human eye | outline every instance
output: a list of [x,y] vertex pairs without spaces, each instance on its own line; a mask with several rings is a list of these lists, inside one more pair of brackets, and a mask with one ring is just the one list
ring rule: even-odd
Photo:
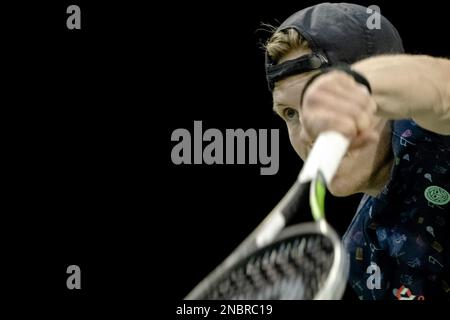
[[298,112],[297,110],[293,108],[288,107],[284,109],[283,108],[282,114],[283,118],[287,121],[293,121],[298,120]]

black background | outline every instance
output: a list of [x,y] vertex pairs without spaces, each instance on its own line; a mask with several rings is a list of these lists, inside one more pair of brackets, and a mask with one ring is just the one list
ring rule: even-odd
[[[5,48],[5,109],[4,126],[6,175],[5,248],[12,255],[4,263],[8,268],[7,278],[19,295],[28,294],[58,299],[62,297],[67,304],[113,299],[145,299],[155,295],[158,300],[179,301],[247,235],[282,197],[294,180],[302,164],[290,146],[284,124],[273,113],[264,75],[264,58],[261,44],[270,34],[259,29],[262,22],[277,25],[294,12],[316,2],[309,1],[245,2],[166,2],[162,4],[76,0],[15,5],[11,10],[5,10]],[[170,159],[172,131],[178,128],[193,130],[193,120],[202,120],[204,128],[280,129],[280,166],[277,176],[260,176],[258,165],[175,166]],[[357,1],[366,5],[377,4],[382,12],[399,30],[407,52],[450,57],[446,34],[449,30],[448,13],[438,1],[421,4]],[[328,219],[342,235],[355,211],[360,195],[345,199],[329,198],[327,202]],[[82,291],[71,291],[66,288],[66,268],[71,264],[80,265],[82,272]],[[66,30],[66,7],[71,4],[79,4],[82,14],[82,30]],[[345,299],[355,299],[351,292],[347,292]]]

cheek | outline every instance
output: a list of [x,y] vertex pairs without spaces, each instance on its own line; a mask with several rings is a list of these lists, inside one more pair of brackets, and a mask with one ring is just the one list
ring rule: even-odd
[[331,194],[335,196],[340,197],[348,196],[356,192],[357,188],[360,184],[359,179],[361,175],[359,162],[357,157],[349,156],[344,157],[340,164],[339,168],[329,187],[328,188]]
[[368,180],[370,176],[373,162],[373,154],[374,150],[369,146],[356,150],[350,151],[350,153],[344,157],[340,165],[337,173],[331,184],[329,189],[332,194],[339,197],[348,196],[357,192],[361,192]]
[[341,177],[347,178],[350,181],[358,180],[365,168],[367,164],[367,159],[365,158],[365,154],[363,149],[358,150],[353,150],[348,154],[344,157],[339,167],[337,174]]
[[292,146],[301,159],[304,160],[306,159],[307,151],[306,144],[303,138],[302,137],[301,129],[297,126],[298,127],[292,127],[288,126],[289,138]]

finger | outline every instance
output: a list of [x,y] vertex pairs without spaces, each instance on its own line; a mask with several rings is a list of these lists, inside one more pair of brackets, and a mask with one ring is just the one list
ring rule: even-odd
[[328,78],[321,82],[319,82],[320,78],[317,84],[320,89],[321,90],[333,93],[337,96],[350,101],[354,101],[358,103],[362,109],[370,111],[372,113],[374,113],[372,100],[371,96],[367,87],[357,82],[350,76],[342,72],[332,72]]
[[351,139],[357,136],[358,130],[355,121],[351,117],[345,116],[341,113],[337,111],[333,110],[326,110],[321,108],[313,112],[305,113],[303,116],[304,120],[304,127],[309,136],[314,140],[316,139],[318,135],[322,132],[331,130],[339,132]]
[[312,97],[305,102],[304,109],[305,107],[304,113],[306,114],[310,112],[314,113],[320,110],[324,112],[329,111],[340,112],[343,116],[350,117],[356,124],[358,131],[363,131],[370,128],[372,120],[371,116],[366,110],[361,110],[360,106],[354,103],[349,99],[336,98],[335,95],[328,92],[324,92],[320,93],[316,93],[316,97]]

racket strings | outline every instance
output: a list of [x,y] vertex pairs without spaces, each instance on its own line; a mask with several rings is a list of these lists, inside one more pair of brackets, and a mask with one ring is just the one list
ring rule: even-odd
[[331,240],[321,234],[304,234],[277,242],[265,249],[258,251],[224,275],[215,286],[211,287],[204,299],[236,299],[257,300],[262,299],[266,300],[277,299],[313,299],[327,278],[334,260],[333,246]]

